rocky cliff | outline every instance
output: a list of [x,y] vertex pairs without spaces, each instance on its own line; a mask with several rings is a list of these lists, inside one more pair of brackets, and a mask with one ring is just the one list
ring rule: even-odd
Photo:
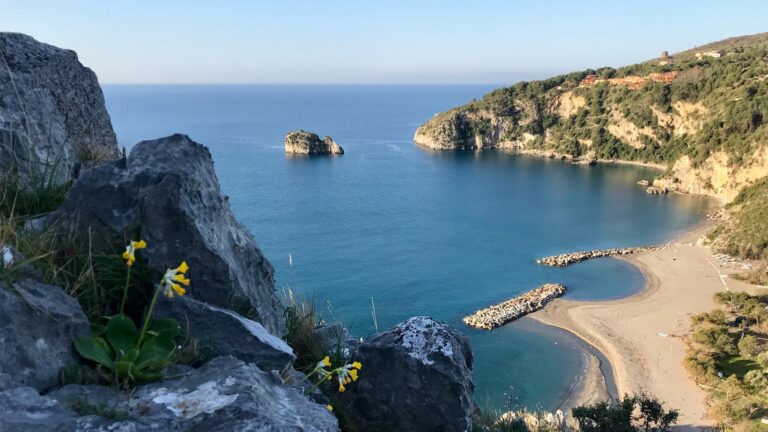
[[415,144],[437,150],[480,149],[507,149],[538,156],[647,162],[667,166],[669,171],[659,178],[656,185],[670,190],[711,195],[727,202],[735,198],[739,190],[768,174],[768,65],[764,60],[768,54],[768,33],[716,42],[720,57],[697,57],[694,51],[681,52],[661,64],[655,60],[616,69],[606,68],[576,72],[541,81],[523,82],[491,92],[481,99],[436,115],[418,128],[414,136]]
[[27,185],[38,185],[42,183],[63,184],[76,177],[81,166],[117,158],[118,149],[110,118],[105,108],[103,95],[95,73],[81,64],[75,52],[39,42],[26,35],[14,33],[0,33],[0,174],[12,173],[13,179]]
[[321,139],[317,134],[301,130],[296,130],[288,133],[285,138],[285,147],[286,153],[291,154],[311,155],[320,154],[344,154],[343,148],[334,141],[331,137],[327,136]]

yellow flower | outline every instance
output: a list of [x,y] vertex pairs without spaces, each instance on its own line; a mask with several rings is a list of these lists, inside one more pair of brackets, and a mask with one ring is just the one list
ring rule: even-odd
[[139,241],[131,241],[129,245],[126,246],[126,250],[123,252],[122,257],[126,262],[127,266],[131,267],[136,260],[135,255],[136,250],[142,249],[146,248],[147,244],[143,239]]
[[352,363],[352,367],[359,370],[362,368],[362,364],[358,361],[356,361]]
[[344,385],[340,383],[338,391],[341,393],[343,393],[346,389]]
[[186,262],[182,262],[176,269],[168,269],[162,279],[161,284],[164,289],[164,294],[169,298],[173,298],[175,293],[182,296],[186,293],[186,289],[181,286],[182,285],[188,286],[191,281],[183,276],[188,270],[189,268]]
[[349,374],[352,379],[352,381],[356,381],[358,378],[358,371],[355,369],[353,369],[349,371]]
[[322,362],[325,367],[329,367],[331,366],[331,362],[330,361],[329,356],[325,356]]
[[332,412],[333,410],[333,406],[331,405],[327,405],[326,408],[328,411]]

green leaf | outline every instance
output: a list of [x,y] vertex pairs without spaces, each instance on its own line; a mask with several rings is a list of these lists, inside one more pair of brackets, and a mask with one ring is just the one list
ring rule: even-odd
[[107,339],[120,358],[131,349],[135,348],[139,337],[137,329],[132,319],[123,314],[119,314],[110,318],[107,325],[106,336]]
[[138,348],[131,348],[131,349],[127,351],[123,357],[118,360],[123,361],[125,361],[133,363],[137,358],[139,354],[139,352]]
[[103,338],[99,337],[92,337],[90,338],[80,338],[75,341],[75,348],[80,355],[85,358],[100,364],[112,370],[113,364],[114,352]]
[[180,324],[175,319],[169,318],[160,318],[151,322],[149,330],[156,333],[159,337],[165,337],[172,340],[178,336],[180,332]]
[[172,354],[175,348],[175,343],[171,339],[159,336],[152,336],[146,338],[141,347],[138,357],[135,362],[138,368],[142,370],[147,369],[153,369],[158,370],[163,368],[167,365]]
[[114,370],[118,377],[122,378],[126,378],[130,381],[134,381],[137,376],[138,370],[133,362],[125,361],[116,361]]
[[100,336],[104,334],[106,332],[107,328],[106,323],[99,322],[95,322],[91,324],[91,332],[93,336]]

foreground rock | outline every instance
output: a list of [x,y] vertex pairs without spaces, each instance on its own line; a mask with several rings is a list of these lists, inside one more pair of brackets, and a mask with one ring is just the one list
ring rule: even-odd
[[233,312],[186,297],[182,297],[167,301],[161,299],[156,309],[158,316],[173,316],[180,320],[183,337],[194,339],[200,351],[215,356],[231,356],[249,363],[254,363],[262,370],[283,372],[292,364],[295,357],[291,348],[281,339],[269,333],[260,323],[249,320]]
[[285,149],[287,154],[344,154],[343,148],[336,143],[331,137],[327,136],[321,139],[317,134],[301,130],[297,130],[288,133],[285,138]]
[[91,233],[94,248],[114,253],[129,238],[147,240],[147,266],[160,273],[186,259],[190,267],[191,286],[188,293],[193,298],[238,311],[246,312],[273,334],[282,336],[285,330],[281,307],[275,293],[273,267],[263,255],[251,234],[232,214],[226,197],[222,195],[209,150],[184,135],[177,134],[169,137],[138,143],[126,160],[116,161],[85,171],[74,185],[65,202],[48,220],[59,225],[62,232]]
[[5,61],[0,63],[0,174],[16,175],[23,184],[44,181],[61,184],[75,178],[82,164],[118,158],[118,151],[116,139],[96,75],[80,63],[75,52],[48,45],[22,34],[0,32],[0,49]]
[[505,324],[528,314],[544,308],[546,304],[565,293],[566,287],[559,284],[545,284],[521,295],[503,302],[480,310],[471,315],[463,318],[463,322],[468,325],[476,328],[488,330],[503,326]]
[[186,431],[193,430],[216,431],[268,431],[279,430],[302,431],[338,431],[337,419],[323,406],[313,403],[294,388],[284,386],[276,375],[261,371],[256,367],[230,357],[220,357],[181,378],[148,384],[129,394],[104,386],[69,385],[42,397],[29,387],[0,392],[0,431],[63,431],[67,430],[88,431]]
[[396,431],[442,431],[446,432],[471,430],[474,408],[473,397],[474,385],[472,381],[472,353],[467,339],[450,326],[427,317],[414,317],[398,325],[394,329],[378,335],[360,345],[356,356],[362,363],[361,379],[339,397],[345,405],[344,416],[359,430]]
[[90,324],[76,300],[67,295],[61,288],[36,282],[32,280],[24,280],[9,285],[0,285],[0,373],[6,376],[1,387],[29,386],[42,391],[58,385],[61,367],[78,362],[73,346],[75,339],[89,335]]
[[537,260],[537,263],[550,266],[566,266],[589,259],[606,257],[616,255],[630,255],[650,251],[661,250],[665,246],[651,246],[634,247],[624,248],[616,248],[597,250],[575,252],[552,256],[542,258]]

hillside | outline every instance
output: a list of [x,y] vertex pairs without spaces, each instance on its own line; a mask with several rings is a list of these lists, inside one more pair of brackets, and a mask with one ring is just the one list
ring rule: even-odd
[[416,130],[414,141],[421,146],[443,150],[496,148],[549,157],[637,161],[660,164],[669,167],[657,184],[673,190],[716,196],[726,202],[733,200],[741,189],[768,174],[768,32],[718,41],[676,54],[616,69],[606,68],[569,73],[540,81],[522,82],[490,92],[481,99],[436,115]]

